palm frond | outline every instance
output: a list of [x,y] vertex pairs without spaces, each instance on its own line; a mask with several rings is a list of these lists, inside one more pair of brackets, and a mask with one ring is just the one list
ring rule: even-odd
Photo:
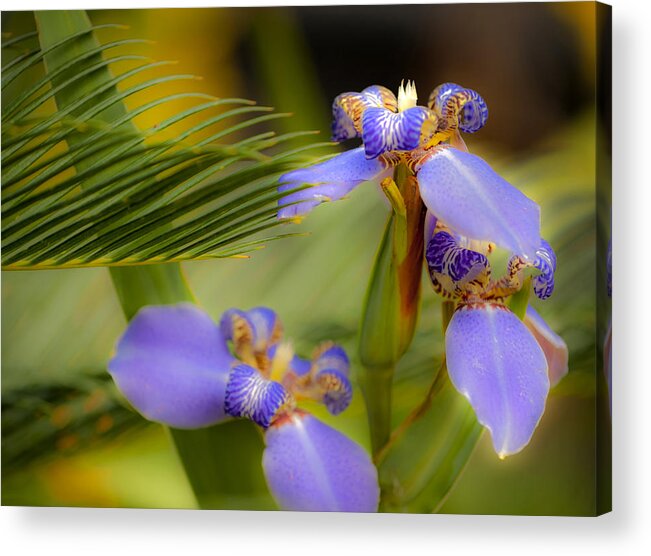
[[[158,74],[172,62],[152,61],[135,53],[114,53],[147,41],[127,37],[99,44],[94,32],[106,28],[123,28],[117,25],[89,26],[68,36],[43,34],[61,19],[40,26],[39,46],[15,55],[16,44],[27,44],[35,35],[29,33],[3,43],[3,54],[15,53],[3,68],[2,145],[2,266],[8,270],[144,264],[208,258],[240,256],[263,243],[257,234],[268,233],[280,224],[275,217],[277,177],[311,159],[310,150],[323,147],[325,143],[302,146],[309,132],[278,135],[263,127],[289,115],[241,98],[218,98],[192,91],[165,95],[158,93],[162,84],[197,79],[188,73]],[[193,103],[148,130],[138,130],[132,120],[180,99]],[[148,99],[127,112],[124,102],[145,92]],[[37,79],[27,78],[37,69],[42,73]],[[113,75],[110,71],[117,67],[125,68]]]
[[69,454],[77,450],[109,440],[126,431],[144,426],[148,423],[135,412],[124,406],[115,394],[110,378],[104,372],[75,377],[73,382],[52,384],[36,383],[3,392],[2,407],[3,429],[3,441],[2,458],[3,474],[18,470],[23,466],[57,454]]

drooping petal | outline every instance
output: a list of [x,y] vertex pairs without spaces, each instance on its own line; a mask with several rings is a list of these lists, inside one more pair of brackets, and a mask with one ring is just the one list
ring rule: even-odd
[[316,382],[323,394],[321,400],[331,414],[337,415],[345,410],[351,404],[353,392],[351,383],[346,374],[336,370],[331,369],[327,369],[317,373],[315,377]]
[[443,124],[444,129],[456,127],[467,133],[474,133],[484,126],[488,118],[488,108],[486,102],[476,91],[462,87],[454,83],[444,83],[432,91],[429,98],[428,106],[439,118]]
[[369,108],[364,111],[362,118],[362,138],[367,158],[375,158],[388,151],[401,150],[407,151],[415,149],[420,144],[421,132],[424,122],[429,118],[429,110],[423,107],[416,106],[399,113],[394,113],[383,108]]
[[307,168],[292,171],[282,176],[279,180],[281,184],[278,188],[280,192],[291,190],[307,183],[314,186],[289,194],[279,201],[278,218],[290,218],[306,214],[323,201],[340,200],[359,184],[384,177],[383,174],[388,173],[388,165],[381,159],[367,159],[364,153],[364,149],[360,148],[349,150],[326,161]]
[[544,352],[548,366],[548,371],[551,387],[555,386],[568,372],[568,349],[566,344],[562,338],[554,332],[532,306],[528,306],[525,317],[524,322],[536,339]]
[[339,142],[361,136],[362,126],[361,121],[363,112],[370,107],[376,107],[385,108],[393,112],[397,111],[397,101],[395,95],[387,88],[378,85],[374,85],[364,89],[361,93],[354,92],[342,93],[335,98],[332,108],[333,113],[332,134],[333,141]]
[[230,374],[225,393],[225,407],[226,413],[234,417],[246,417],[264,428],[269,427],[273,420],[284,411],[291,409],[295,405],[292,397],[282,385],[277,382],[265,379],[258,370],[246,365],[238,365],[233,368]]
[[457,233],[470,239],[492,242],[514,253],[533,260],[540,245],[540,210],[538,205],[498,175],[480,157],[451,148],[440,148],[417,167],[417,176],[423,201],[432,213]]
[[550,385],[547,370],[547,363],[543,351],[525,325],[511,312],[502,306],[485,304],[474,304],[457,309],[446,331],[446,356],[450,379],[455,387],[469,400],[480,422],[491,432],[494,449],[501,458],[519,452],[527,445],[543,413]]
[[306,413],[295,412],[275,423],[266,431],[265,440],[266,446],[263,457],[263,467],[268,486],[274,498],[283,510],[302,511],[376,512],[379,500],[379,490],[377,472],[367,452],[359,445],[341,433]]
[[217,423],[227,418],[224,407],[225,388],[233,358],[229,353],[220,330],[206,313],[192,304],[185,303],[176,305],[143,307],[131,321],[117,345],[116,353],[107,366],[119,389],[133,406],[146,418],[178,428],[199,428]]

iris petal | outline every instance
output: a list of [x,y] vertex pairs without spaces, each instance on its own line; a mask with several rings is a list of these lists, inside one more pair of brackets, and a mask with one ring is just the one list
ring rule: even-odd
[[362,138],[367,158],[375,158],[384,152],[398,150],[413,150],[420,144],[421,132],[424,122],[429,118],[429,110],[423,107],[416,106],[399,113],[394,113],[383,108],[369,108],[365,110],[362,119]]
[[544,411],[549,385],[545,355],[532,334],[518,318],[506,308],[497,305],[480,304],[460,308],[453,316],[446,332],[446,356],[450,379],[454,385],[470,402],[480,422],[490,430],[495,451],[502,457],[516,453],[527,445]]
[[397,101],[395,95],[387,88],[378,85],[374,85],[364,89],[361,93],[353,92],[342,93],[335,98],[332,108],[333,113],[332,134],[332,140],[338,142],[360,136],[362,127],[361,121],[363,112],[370,107],[376,107],[385,108],[394,112],[397,110]]
[[141,309],[131,321],[117,345],[116,353],[109,363],[108,368],[119,389],[133,406],[146,418],[178,428],[197,428],[211,425],[226,419],[224,404],[225,388],[233,358],[228,351],[220,330],[205,312],[190,304],[180,304],[167,306],[149,306]]
[[226,340],[235,340],[238,333],[236,329],[238,325],[237,322],[233,317],[239,317],[245,321],[250,331],[252,347],[257,352],[265,352],[268,346],[277,343],[281,336],[282,326],[276,312],[269,308],[265,307],[256,307],[248,311],[242,311],[238,309],[230,309],[224,312],[220,320],[220,327]]
[[438,150],[417,167],[417,175],[422,199],[429,210],[457,233],[470,239],[492,242],[516,254],[533,259],[540,244],[540,210],[538,205],[494,172],[487,163],[477,156],[451,148],[444,148]]
[[312,184],[312,187],[289,194],[279,201],[278,218],[289,218],[303,215],[309,212],[324,200],[338,200],[344,197],[358,185],[364,182],[376,179],[389,170],[387,164],[379,159],[367,159],[364,153],[364,149],[360,147],[343,153],[323,162],[310,167],[293,171],[281,176],[279,190],[281,192],[294,189],[304,184]]
[[566,344],[562,338],[551,329],[541,316],[537,313],[533,307],[528,306],[525,317],[524,322],[537,340],[545,355],[548,366],[548,372],[551,386],[555,386],[568,372],[568,349]]
[[351,404],[353,392],[351,383],[346,374],[336,370],[328,369],[317,373],[315,379],[317,383],[323,392],[323,396],[322,401],[331,414],[337,415],[345,410]]
[[278,415],[280,411],[293,405],[293,399],[281,384],[264,378],[256,369],[247,365],[238,365],[232,369],[226,388],[225,401],[225,409],[228,414],[234,417],[246,417],[264,428],[269,427],[274,418]]
[[377,472],[367,452],[359,445],[341,433],[308,414],[296,412],[287,418],[280,420],[266,431],[265,438],[266,447],[263,457],[263,468],[270,491],[281,508],[285,510],[308,511],[375,512],[378,506],[379,494]]
[[488,118],[488,108],[485,101],[476,91],[462,87],[454,83],[444,83],[436,88],[430,95],[428,105],[443,122],[448,127],[458,126],[463,132],[474,133],[484,126]]
[[336,370],[345,376],[349,376],[350,364],[349,359],[343,347],[339,345],[329,343],[322,346],[314,360],[314,364],[317,372],[324,370]]
[[444,231],[440,231],[434,235],[427,245],[426,254],[426,259],[430,273],[447,275],[455,283],[464,283],[474,280],[483,274],[483,283],[488,280],[489,263],[487,257],[478,252],[460,247],[452,235]]

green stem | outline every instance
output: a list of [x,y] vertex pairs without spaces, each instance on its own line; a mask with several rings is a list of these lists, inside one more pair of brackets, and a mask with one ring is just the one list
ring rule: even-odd
[[359,355],[363,368],[360,381],[366,402],[373,453],[377,456],[390,437],[391,419],[392,384],[395,367],[412,342],[420,303],[420,288],[422,275],[424,210],[415,178],[406,166],[401,165],[396,168],[393,180],[385,180],[382,185],[393,210],[388,220],[378,251],[368,284],[360,331]]
[[393,366],[383,368],[366,368],[361,378],[361,386],[366,402],[370,433],[371,443],[373,454],[377,455],[387,443],[390,437],[391,425],[392,385],[394,371]]

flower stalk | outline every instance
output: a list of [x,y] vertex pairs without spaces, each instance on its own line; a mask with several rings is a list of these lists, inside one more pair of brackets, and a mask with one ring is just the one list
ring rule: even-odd
[[413,174],[405,164],[396,167],[393,178],[384,179],[382,186],[392,208],[376,258],[367,289],[360,330],[359,356],[363,366],[360,381],[366,401],[373,451],[376,455],[389,439],[391,427],[391,394],[393,377],[396,365],[411,343],[416,325],[420,300],[425,210],[419,194],[418,185]]

